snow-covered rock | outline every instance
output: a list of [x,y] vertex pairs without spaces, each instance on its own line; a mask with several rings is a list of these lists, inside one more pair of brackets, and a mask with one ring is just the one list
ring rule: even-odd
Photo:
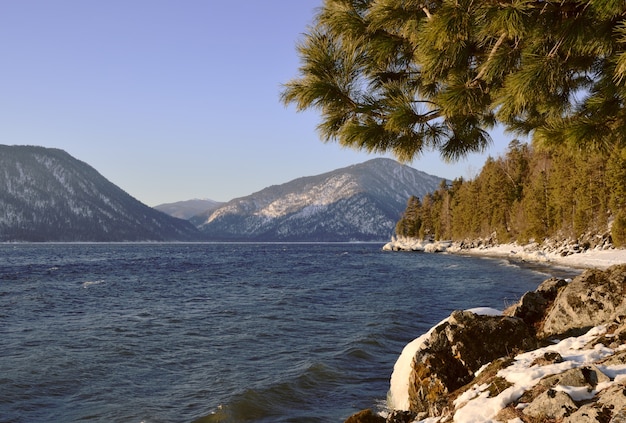
[[[612,305],[626,283],[626,266],[614,266],[605,271],[589,270],[569,283],[548,280],[537,289],[535,297],[542,297],[541,307],[532,310],[543,314],[539,327],[555,313],[560,315],[563,303],[574,302],[584,319],[579,322],[581,331],[572,331],[570,327],[560,328],[554,333],[539,332],[534,342],[541,347],[506,348],[507,339],[499,339],[488,330],[474,333],[481,326],[467,327],[470,322],[495,318],[464,319],[472,316],[467,312],[456,312],[407,345],[397,361],[390,381],[389,410],[383,413],[388,423],[410,422],[433,423],[455,422],[460,423],[494,422],[511,423],[562,422],[598,422],[615,423],[624,421],[626,406],[626,317]],[[600,297],[606,297],[608,302],[602,306],[611,309],[606,313],[597,313],[599,301],[579,301],[580,294],[593,291]],[[527,311],[520,302],[504,312],[520,323],[520,313]],[[461,378],[445,376],[460,363],[472,372],[456,372]],[[527,331],[535,333],[536,325],[528,324]],[[444,354],[438,360],[432,351],[439,351]],[[505,352],[493,354],[493,348],[502,348]],[[473,358],[490,356],[485,362]],[[499,331],[503,328],[487,325]],[[406,410],[397,414],[396,409]]]
[[615,264],[626,263],[626,249],[620,249],[614,248],[604,242],[591,249],[578,248],[576,242],[554,244],[548,239],[545,244],[533,243],[522,245],[516,243],[498,244],[489,239],[457,242],[445,241],[432,241],[400,237],[392,237],[391,241],[382,246],[384,251],[392,251],[446,252],[448,253],[479,256],[486,257],[496,257],[509,259],[514,261],[540,263],[575,268],[594,268],[605,269]]
[[412,251],[434,253],[445,252],[453,248],[453,243],[450,241],[434,241],[405,237],[393,237],[391,241],[387,243],[382,247],[383,251]]

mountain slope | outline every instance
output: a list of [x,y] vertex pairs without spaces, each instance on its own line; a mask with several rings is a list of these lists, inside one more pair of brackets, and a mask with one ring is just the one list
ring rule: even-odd
[[199,214],[214,210],[225,203],[206,199],[191,199],[193,200],[180,201],[178,202],[161,204],[154,207],[155,209],[174,217],[187,220]]
[[367,162],[315,176],[300,178],[282,185],[269,187],[249,196],[233,200],[213,211],[195,217],[190,220],[212,240],[283,241],[378,241],[388,239],[392,234],[396,223],[406,206],[408,198],[412,195],[421,196],[433,191],[439,186],[441,178],[424,173],[389,159],[374,159]]
[[30,146],[10,146],[0,145],[0,241],[181,241],[201,239],[201,235],[189,222],[177,219],[155,210],[140,202],[107,180],[89,165],[74,158],[62,150]]

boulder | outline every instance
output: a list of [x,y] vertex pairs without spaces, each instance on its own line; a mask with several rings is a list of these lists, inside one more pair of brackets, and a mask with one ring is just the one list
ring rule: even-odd
[[560,363],[564,361],[560,353],[552,351],[547,351],[542,356],[538,357],[533,361],[533,365],[543,366],[551,364]]
[[599,364],[601,364],[604,366],[613,366],[618,365],[618,366],[626,364],[626,351],[622,351],[614,354],[600,361]]
[[626,410],[621,410],[614,414],[614,415],[610,421],[610,423],[626,423]]
[[562,288],[568,285],[567,281],[563,279],[554,277],[546,280],[539,285],[535,292],[540,293],[546,300],[550,301],[554,301],[558,294]]
[[409,395],[410,411],[417,413],[427,412],[429,416],[436,416],[449,407],[447,395],[473,380],[476,371],[497,358],[536,348],[537,342],[530,329],[521,319],[515,317],[478,315],[468,311],[454,311],[448,320],[435,328],[420,350],[415,355],[412,365],[413,369],[409,381]]
[[567,393],[552,389],[548,389],[539,396],[523,410],[523,413],[528,416],[544,421],[550,419],[559,419],[568,416],[577,410],[577,406]]
[[527,324],[532,327],[537,327],[544,318],[547,310],[555,299],[560,289],[567,285],[566,280],[555,278],[550,278],[542,283],[535,291],[525,293],[518,303],[506,309],[503,314],[508,316],[521,318]]
[[563,421],[563,423],[608,423],[612,421],[611,419],[612,413],[610,409],[598,405],[598,404],[593,403],[584,405],[576,411],[568,416]]
[[548,311],[539,332],[540,336],[545,338],[554,336],[561,337],[579,335],[596,326],[618,320],[626,316],[626,265],[615,265],[605,271],[594,269],[587,270],[562,289],[559,292],[554,302]]
[[543,295],[535,291],[536,292],[526,292],[516,304],[506,309],[503,314],[508,316],[521,318],[526,323],[530,326],[533,326],[542,320],[549,303]]
[[345,423],[385,423],[386,419],[380,415],[376,414],[370,409],[366,409],[356,413],[345,420]]
[[577,423],[581,422],[606,423],[626,423],[626,391],[624,387],[618,384],[610,387],[600,392],[597,396],[595,401],[581,406],[580,409],[568,416],[562,423]]
[[[611,267],[606,270],[588,270],[568,283],[561,279],[548,279],[533,292],[527,293],[502,316],[477,315],[469,311],[456,311],[447,319],[419,339],[420,345],[412,359],[408,380],[408,411],[391,411],[386,423],[405,423],[435,417],[441,422],[452,421],[458,412],[461,420],[474,413],[499,421],[582,423],[626,423],[626,386],[623,374],[626,361],[626,264]],[[546,376],[531,380],[507,379],[507,374],[500,371],[514,365],[524,364],[526,359],[528,363],[528,373]],[[552,347],[550,340],[587,333],[588,329],[603,326],[577,339],[566,339]],[[535,349],[541,345],[543,350],[516,357],[518,353]],[[490,406],[500,404],[502,408],[491,413]],[[475,402],[472,410],[472,402],[493,399],[491,403]],[[407,407],[404,398],[401,407]]]
[[626,387],[620,384],[614,384],[614,385],[600,392],[597,403],[603,407],[608,409],[613,410],[614,417],[617,417],[618,411],[622,411],[626,410]]
[[567,370],[565,372],[544,378],[539,384],[550,387],[554,387],[558,385],[572,387],[587,387],[589,391],[594,390],[599,383],[609,382],[610,378],[603,374],[595,365],[592,364]]
[[416,420],[423,420],[417,415],[409,411],[404,411],[396,410],[392,412],[387,418],[386,423],[411,423]]

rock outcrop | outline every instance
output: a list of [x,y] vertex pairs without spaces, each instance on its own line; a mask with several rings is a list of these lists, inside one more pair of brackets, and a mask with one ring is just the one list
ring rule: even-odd
[[542,283],[535,291],[525,293],[518,303],[504,311],[504,315],[521,318],[527,325],[536,330],[543,320],[548,307],[552,305],[560,289],[567,285],[566,280],[555,278],[550,278]]
[[413,368],[409,382],[409,390],[410,412],[425,413],[429,416],[436,416],[449,407],[447,395],[470,382],[481,367],[495,359],[515,351],[525,351],[536,347],[537,343],[527,325],[520,319],[512,317],[480,315],[467,311],[455,311],[446,322],[437,327],[414,357]]
[[[616,265],[604,271],[589,269],[568,283],[564,280],[548,279],[533,292],[526,293],[518,303],[505,310],[502,316],[481,315],[466,311],[456,311],[447,319],[417,340],[421,342],[414,355],[407,375],[408,409],[382,411],[387,423],[432,422],[514,422],[518,423],[563,422],[626,423],[626,280],[626,265]],[[352,416],[349,421],[353,423],[373,421],[371,412]]]
[[553,306],[543,320],[543,324],[540,330],[543,337],[557,336],[561,338],[565,336],[582,334],[591,328],[600,324],[622,319],[626,314],[626,265],[616,265],[604,271],[593,269],[587,270],[560,291]]

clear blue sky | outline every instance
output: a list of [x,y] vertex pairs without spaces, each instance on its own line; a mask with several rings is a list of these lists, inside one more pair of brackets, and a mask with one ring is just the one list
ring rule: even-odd
[[[297,113],[293,107],[284,107],[279,100],[281,85],[298,74],[299,61],[295,47],[323,0],[254,0],[232,1],[202,0],[0,0],[0,53],[2,60],[0,83],[0,144],[24,144],[60,148],[88,164],[133,196],[150,206],[199,197],[225,201],[303,176],[318,174],[377,157],[321,142],[315,129],[319,120],[316,112]],[[410,164],[415,168],[446,178],[475,176],[489,154],[496,156],[506,149],[509,137],[496,136],[493,148],[485,155],[475,155],[453,165],[445,165],[436,154],[428,154]]]

